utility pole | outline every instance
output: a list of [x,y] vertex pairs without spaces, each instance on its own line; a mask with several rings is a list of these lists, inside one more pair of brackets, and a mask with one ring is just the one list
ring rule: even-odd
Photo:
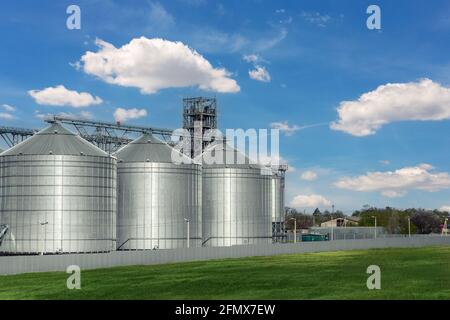
[[408,216],[408,232],[410,238],[411,236],[411,225],[410,216]]
[[296,218],[292,218],[289,220],[294,220],[294,243],[298,242],[297,241],[297,235],[296,237],[297,231],[296,233],[297,229]]
[[334,238],[334,228],[333,223],[334,209],[335,207],[333,203],[332,205],[331,221],[331,239],[333,242]]
[[444,224],[442,229],[441,236],[443,236],[445,232],[445,235],[449,235],[448,234],[448,218],[445,218]]
[[376,216],[372,216],[372,219],[373,217],[375,221],[374,226],[374,237],[376,240],[377,236],[377,218]]
[[297,225],[296,220],[295,218],[294,225],[294,243],[298,242],[297,241]]

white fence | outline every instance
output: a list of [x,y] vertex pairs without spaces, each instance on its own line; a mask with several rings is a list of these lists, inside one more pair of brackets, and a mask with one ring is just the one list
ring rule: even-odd
[[160,264],[204,260],[258,256],[268,256],[282,254],[334,251],[377,248],[412,247],[419,247],[439,245],[450,245],[450,237],[430,236],[411,236],[413,237],[367,239],[355,240],[343,240],[316,242],[302,242],[295,244],[281,244],[246,246],[220,247],[141,251],[121,251],[99,254],[80,254],[37,256],[6,256],[0,257],[0,275],[4,275],[39,272],[60,271],[64,272],[69,265],[78,265],[82,270],[104,268],[119,266]]

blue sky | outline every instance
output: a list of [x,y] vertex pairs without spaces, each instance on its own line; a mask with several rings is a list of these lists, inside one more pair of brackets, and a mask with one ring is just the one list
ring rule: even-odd
[[[281,135],[281,155],[293,169],[287,175],[286,204],[310,211],[316,206],[328,210],[332,203],[339,209],[349,212],[366,204],[381,206],[438,208],[450,205],[450,155],[448,151],[450,126],[450,55],[450,4],[446,1],[262,1],[211,1],[207,0],[135,1],[94,0],[84,1],[2,1],[0,19],[0,125],[37,128],[45,126],[39,117],[51,113],[65,113],[113,122],[116,109],[136,109],[128,123],[175,128],[181,125],[181,98],[188,96],[216,96],[220,104],[220,128],[270,128],[273,123],[287,124],[288,131]],[[144,71],[127,66],[128,78],[108,80],[105,69],[94,69],[97,60],[81,59],[90,51],[97,57],[101,50],[98,39],[113,46],[113,54],[135,39],[137,48],[141,40],[151,44],[155,38],[164,39],[169,48],[157,53],[166,56],[176,41],[186,45],[179,50],[194,50],[211,66],[196,70],[192,80],[174,64],[163,84],[152,92],[143,92],[147,78],[124,85],[130,77]],[[40,91],[62,85],[68,90],[91,95],[82,107],[48,101],[48,96],[30,95],[30,90]],[[366,9],[371,3],[381,7],[382,30],[368,30]],[[81,8],[81,30],[68,30],[66,8],[74,3]],[[361,122],[372,129],[369,135],[355,127],[354,114]],[[340,130],[331,128],[329,122],[339,122],[342,115]],[[172,85],[171,81],[179,76],[185,80],[182,84]],[[363,103],[357,99],[365,93],[373,93]],[[340,106],[349,106],[345,115],[338,112]],[[302,130],[299,126],[323,124]],[[223,68],[226,74],[216,75]],[[119,57],[116,64],[124,63]]]

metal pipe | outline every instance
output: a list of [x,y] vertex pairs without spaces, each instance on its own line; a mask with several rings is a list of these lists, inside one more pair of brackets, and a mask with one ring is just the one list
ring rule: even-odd
[[372,216],[372,219],[373,217],[375,221],[374,226],[374,237],[376,240],[377,236],[377,218],[376,216]]
[[187,248],[191,247],[190,246],[190,220],[185,218],[184,220],[186,221],[187,225]]
[[410,238],[411,236],[411,227],[410,222],[411,224],[410,218],[408,215],[408,234]]

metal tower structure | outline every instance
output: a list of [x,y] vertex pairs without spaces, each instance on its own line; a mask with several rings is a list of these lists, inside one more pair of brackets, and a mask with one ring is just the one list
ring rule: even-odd
[[0,137],[4,140],[8,147],[11,147],[25,140],[29,137],[35,134],[38,130],[22,128],[6,127],[0,127]]
[[183,99],[183,129],[187,129],[191,137],[191,157],[195,157],[201,154],[209,142],[203,139],[204,134],[209,130],[217,129],[217,103],[216,98],[195,97],[193,98],[187,98]]
[[[172,130],[159,128],[122,125],[119,123],[112,123],[77,119],[68,117],[53,116],[44,120],[49,123],[59,122],[73,126],[80,136],[107,152],[112,153],[119,149],[120,147],[129,143],[135,138],[136,134],[151,133],[161,136],[163,140],[167,141],[172,136]],[[8,127],[0,127],[0,136],[9,148],[34,135],[40,129],[31,129]]]
[[95,145],[109,153],[112,153],[118,150],[122,146],[127,144],[133,140],[137,134],[150,133],[161,136],[167,143],[170,138],[173,131],[172,129],[168,129],[149,127],[127,125],[123,125],[119,123],[115,123],[77,119],[68,117],[54,116],[44,120],[49,123],[57,122],[65,124],[72,125],[81,136]]
[[[80,136],[107,152],[112,153],[133,140],[138,134],[151,133],[160,137],[164,141],[171,144],[171,138],[173,134],[173,129],[127,125],[119,123],[94,121],[54,115],[44,120],[45,122],[50,123],[58,122],[72,126]],[[215,98],[196,97],[183,99],[183,128],[188,130],[191,138],[191,156],[195,156],[201,154],[210,141],[204,141],[203,136],[205,132],[211,129],[217,129],[217,102]],[[6,127],[0,127],[0,136],[9,148],[32,136],[40,130],[33,129]]]

